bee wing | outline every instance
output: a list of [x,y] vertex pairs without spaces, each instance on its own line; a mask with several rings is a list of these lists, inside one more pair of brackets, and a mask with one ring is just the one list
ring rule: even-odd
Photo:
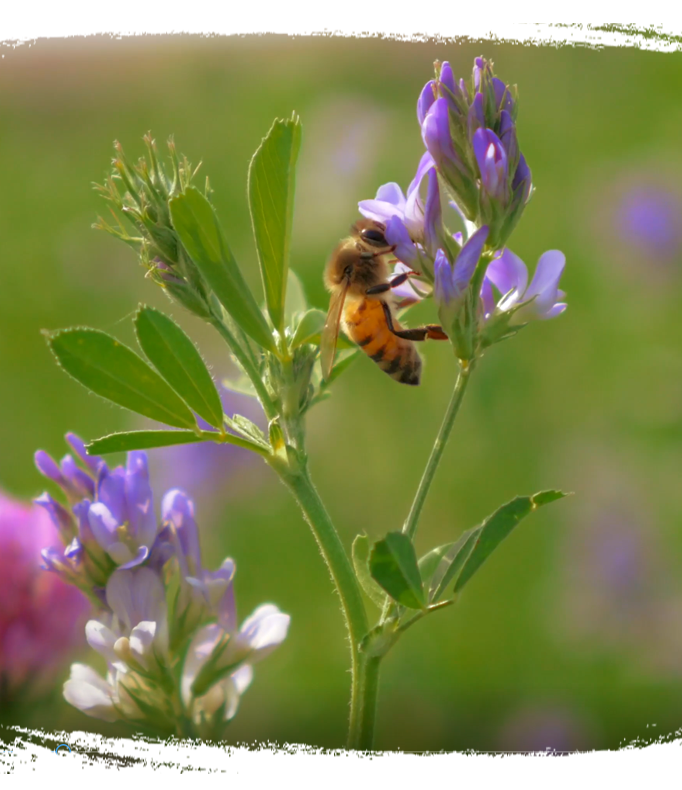
[[320,349],[322,374],[325,381],[329,379],[333,365],[343,308],[349,285],[348,279],[343,287],[333,294],[331,299],[326,321],[321,336]]

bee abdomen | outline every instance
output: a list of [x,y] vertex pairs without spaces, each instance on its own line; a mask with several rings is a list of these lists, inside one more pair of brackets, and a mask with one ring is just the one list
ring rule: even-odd
[[[364,300],[350,305],[344,316],[344,329],[352,340],[385,372],[398,382],[414,386],[420,384],[421,359],[413,343],[394,334],[388,328],[382,303],[378,300]],[[400,326],[394,321],[394,326],[397,330]]]
[[421,359],[415,348],[411,344],[392,346],[388,344],[368,356],[377,363],[380,368],[395,380],[408,385],[415,386],[420,383],[421,365]]

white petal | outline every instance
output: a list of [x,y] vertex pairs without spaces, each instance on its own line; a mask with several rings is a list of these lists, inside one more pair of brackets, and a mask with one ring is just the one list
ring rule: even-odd
[[240,630],[242,632],[248,631],[257,625],[261,620],[270,615],[280,613],[279,609],[276,605],[270,604],[263,604],[255,609],[252,613],[243,623]]
[[149,659],[152,655],[152,647],[157,630],[157,626],[156,622],[150,621],[143,621],[132,629],[129,642],[131,652],[136,660],[145,668],[149,668]]
[[111,722],[119,718],[113,703],[113,691],[109,684],[90,667],[82,664],[74,664],[71,668],[71,677],[64,683],[63,693],[64,697],[69,703],[89,716]]
[[225,721],[228,721],[235,716],[239,706],[240,696],[237,692],[231,678],[228,678],[225,685],[225,696],[226,700],[225,715],[224,714]]
[[86,639],[89,645],[103,656],[104,656],[108,663],[113,664],[119,661],[113,649],[115,642],[120,636],[102,623],[96,620],[91,620],[86,623],[85,630]]
[[233,718],[236,714],[241,696],[251,683],[253,676],[253,670],[250,665],[246,664],[226,679],[225,688],[225,697],[226,705],[224,718],[227,721]]
[[185,658],[181,680],[181,696],[185,705],[189,706],[192,700],[191,687],[201,668],[211,654],[223,632],[217,624],[210,624],[198,630],[191,642]]
[[236,690],[239,695],[243,694],[251,683],[253,678],[253,667],[249,664],[245,664],[234,673],[231,676],[233,682]]
[[275,605],[266,604],[258,608],[243,624],[237,637],[234,652],[228,649],[228,653],[243,660],[247,658],[251,662],[260,660],[274,650],[286,637],[290,621],[290,616],[282,613]]

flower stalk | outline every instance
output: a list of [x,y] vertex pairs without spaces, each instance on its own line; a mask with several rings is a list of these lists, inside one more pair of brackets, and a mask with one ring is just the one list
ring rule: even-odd
[[460,361],[460,369],[449,404],[413,501],[402,531],[413,539],[416,533],[423,507],[456,419],[474,367],[474,362]]

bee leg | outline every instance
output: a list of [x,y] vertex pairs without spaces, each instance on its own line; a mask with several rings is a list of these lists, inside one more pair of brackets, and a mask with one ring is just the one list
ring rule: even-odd
[[393,323],[393,318],[390,308],[386,303],[382,303],[383,309],[389,330],[395,335],[404,339],[419,342],[427,339],[442,340],[449,340],[448,336],[444,333],[441,326],[433,324],[429,324],[425,326],[402,330],[395,330]]
[[393,253],[395,250],[397,245],[394,245],[387,250],[389,251],[363,252],[360,253],[360,257],[367,260]]
[[408,271],[400,274],[395,277],[388,283],[382,283],[371,287],[366,290],[366,295],[374,295],[384,293],[405,283],[410,276],[420,276],[421,273],[413,271]]

